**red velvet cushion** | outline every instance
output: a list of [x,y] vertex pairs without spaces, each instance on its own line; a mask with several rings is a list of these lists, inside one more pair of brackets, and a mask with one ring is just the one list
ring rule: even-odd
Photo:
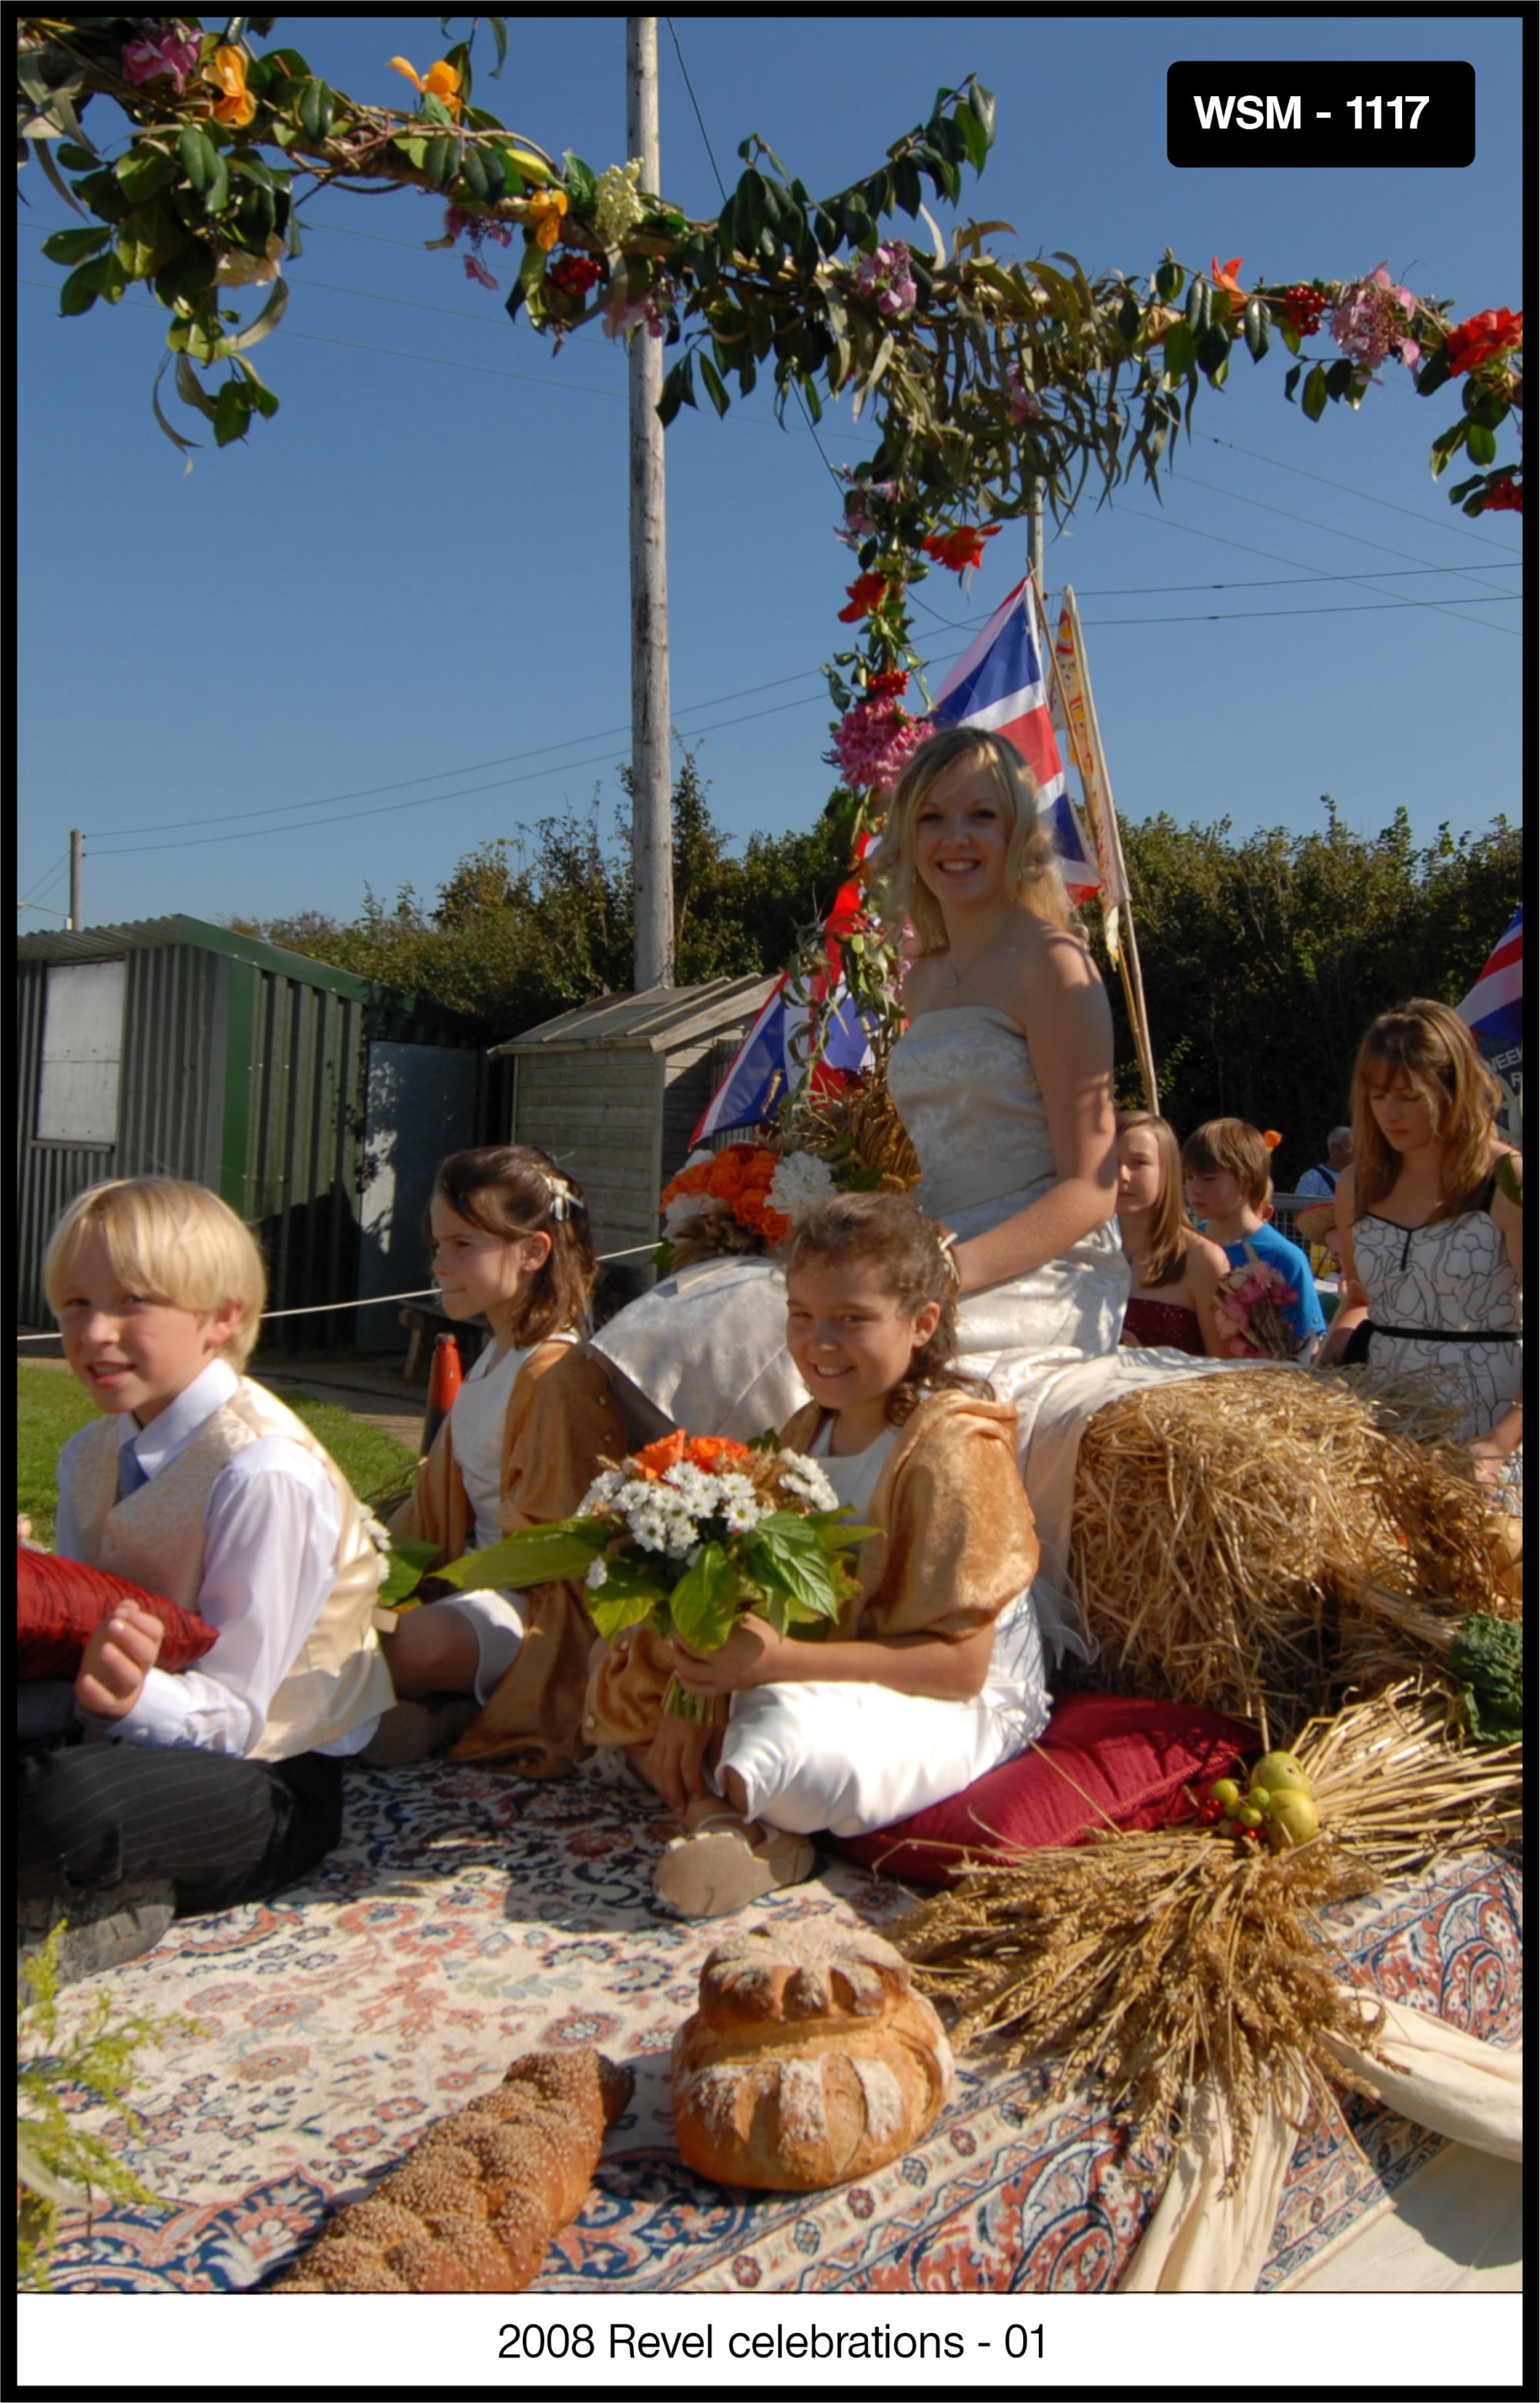
[[964,1853],[1074,1845],[1110,1821],[1120,1829],[1153,1829],[1192,1817],[1209,1785],[1257,1744],[1256,1732],[1246,1724],[1204,1709],[1142,1699],[1075,1691],[1058,1703],[1039,1743],[957,1795],[876,1833],[839,1841],[839,1849],[883,1873],[935,1883],[950,1883],[963,1874]]
[[172,1672],[186,1670],[217,1641],[217,1631],[173,1602],[147,1592],[122,1577],[18,1544],[17,1674],[21,1678],[75,1679],[86,1643],[99,1623],[124,1599],[135,1602],[160,1620],[167,1632],[156,1665]]

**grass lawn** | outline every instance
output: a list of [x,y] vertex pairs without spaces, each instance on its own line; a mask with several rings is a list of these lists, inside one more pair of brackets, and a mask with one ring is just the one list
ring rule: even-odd
[[[17,1508],[32,1520],[35,1540],[51,1544],[57,1496],[54,1464],[67,1438],[98,1415],[85,1392],[69,1373],[35,1364],[18,1366]],[[287,1403],[330,1452],[361,1499],[372,1500],[402,1490],[410,1483],[416,1454],[393,1436],[355,1416],[339,1403],[295,1396]]]

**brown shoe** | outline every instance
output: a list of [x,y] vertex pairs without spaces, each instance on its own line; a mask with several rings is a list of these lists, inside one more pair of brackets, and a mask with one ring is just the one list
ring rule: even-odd
[[697,1809],[692,1831],[668,1843],[656,1865],[654,1883],[658,1898],[677,1916],[692,1919],[728,1914],[781,1888],[802,1882],[811,1875],[815,1860],[814,1847],[803,1837],[770,1828],[720,1809],[710,1813]]

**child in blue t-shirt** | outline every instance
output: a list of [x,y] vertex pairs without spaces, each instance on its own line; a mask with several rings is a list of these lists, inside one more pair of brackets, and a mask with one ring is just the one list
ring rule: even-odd
[[1261,1131],[1239,1118],[1222,1118],[1203,1123],[1183,1145],[1182,1157],[1186,1197],[1191,1213],[1209,1238],[1222,1246],[1232,1268],[1243,1268],[1253,1258],[1281,1272],[1299,1298],[1281,1313],[1300,1343],[1297,1358],[1308,1366],[1325,1333],[1325,1323],[1307,1254],[1268,1224],[1262,1214],[1272,1193],[1269,1150]]

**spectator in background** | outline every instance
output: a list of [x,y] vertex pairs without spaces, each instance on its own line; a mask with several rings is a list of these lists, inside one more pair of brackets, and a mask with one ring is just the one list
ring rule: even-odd
[[1353,1132],[1350,1126],[1338,1126],[1331,1131],[1327,1140],[1327,1161],[1305,1172],[1299,1178],[1296,1190],[1315,1199],[1329,1200],[1335,1197],[1339,1177],[1353,1162]]
[[1228,1118],[1208,1121],[1187,1138],[1181,1150],[1188,1206],[1201,1231],[1224,1250],[1230,1267],[1239,1269],[1256,1259],[1282,1274],[1297,1298],[1282,1313],[1299,1348],[1296,1356],[1308,1366],[1325,1332],[1325,1322],[1309,1259],[1301,1249],[1264,1221],[1272,1192],[1269,1147],[1260,1130],[1244,1121]]

